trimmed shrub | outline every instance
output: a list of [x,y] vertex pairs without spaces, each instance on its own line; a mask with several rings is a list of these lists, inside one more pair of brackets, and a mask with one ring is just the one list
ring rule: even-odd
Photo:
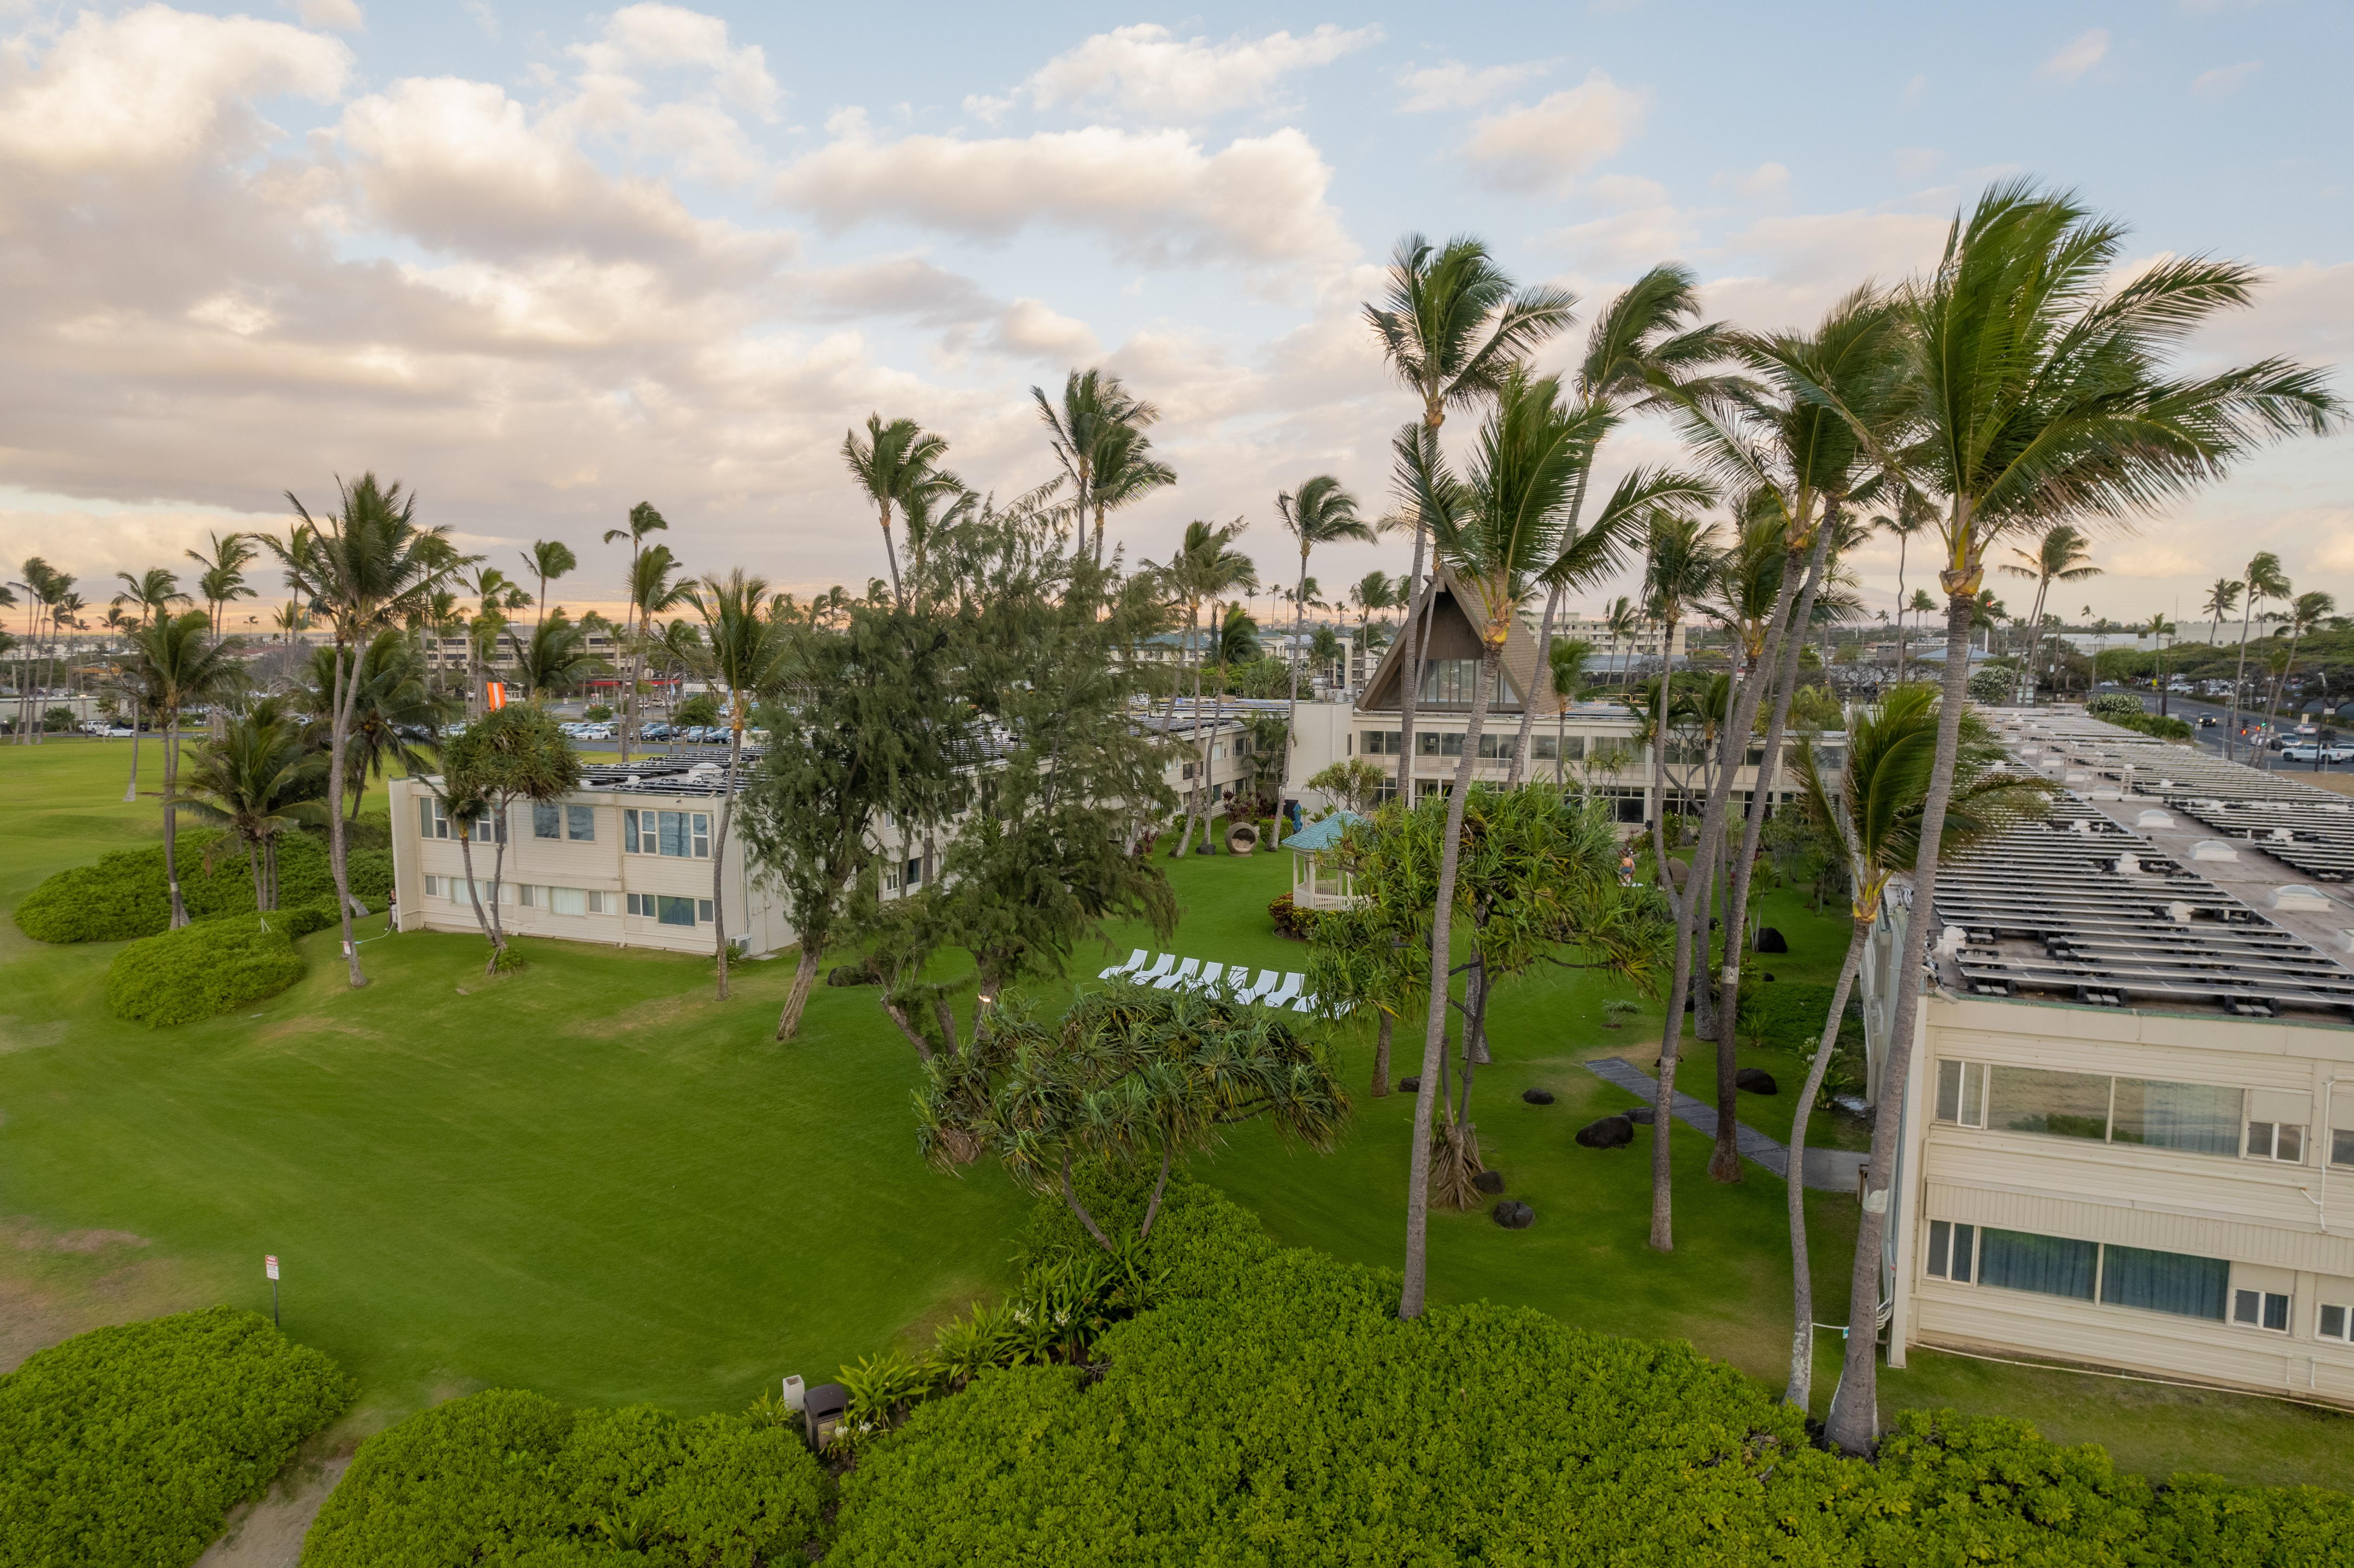
[[1306,940],[1312,937],[1319,912],[1297,907],[1292,894],[1285,893],[1270,902],[1268,910],[1278,934],[1295,939]]
[[[91,864],[69,868],[43,880],[17,907],[15,919],[28,937],[52,943],[129,939],[163,933],[169,927],[169,900],[162,845],[111,853]],[[214,830],[184,828],[178,835],[178,863],[184,896],[192,919],[200,921],[255,913],[250,870],[241,848],[214,847],[223,836]],[[334,894],[324,834],[305,832],[285,834],[279,842],[279,902],[282,909],[316,904],[334,909]],[[390,851],[370,842],[382,834],[360,824],[348,855],[353,892],[374,910],[386,906],[393,882]]]
[[[1766,1388],[1684,1346],[1590,1334],[1532,1310],[1482,1303],[1433,1308],[1411,1324],[1394,1319],[1397,1277],[1301,1250],[1274,1251],[1255,1234],[1240,1256],[1200,1260],[1195,1285],[1102,1335],[1088,1368],[1013,1367],[980,1372],[965,1391],[918,1405],[900,1430],[874,1438],[844,1480],[830,1563],[917,1568],[973,1563],[1341,1563],[1642,1564],[2263,1564],[2330,1562],[2354,1527],[2354,1500],[2312,1489],[2249,1489],[2190,1476],[2160,1488],[2116,1471],[2100,1449],[2048,1444],[2024,1424],[1935,1413],[1902,1417],[1874,1462],[1844,1458],[1813,1447],[1804,1420]],[[1223,1198],[1188,1192],[1183,1206],[1204,1231],[1237,1228]]]
[[305,1439],[334,1419],[351,1402],[351,1383],[327,1356],[288,1340],[259,1315],[220,1307],[84,1333],[34,1355],[0,1381],[0,1562],[87,1568],[144,1568],[191,1563],[220,1531],[230,1506],[260,1494]]
[[108,969],[104,989],[108,1006],[116,1016],[154,1027],[203,1020],[278,993],[302,978],[306,966],[284,931],[258,928],[242,921],[212,920],[134,941],[119,953]]
[[687,1420],[645,1407],[571,1410],[534,1393],[495,1389],[437,1406],[366,1440],[312,1528],[302,1556],[305,1568],[370,1568],[483,1563],[726,1565],[737,1568],[805,1561],[804,1547],[820,1532],[827,1480],[793,1427],[717,1414]]
[[332,897],[327,903],[282,909],[261,917],[271,927],[292,941],[319,931],[340,924]]
[[2146,711],[2138,696],[2122,692],[2094,694],[2086,699],[2084,706],[2088,716],[2113,723],[2122,716],[2139,716]]

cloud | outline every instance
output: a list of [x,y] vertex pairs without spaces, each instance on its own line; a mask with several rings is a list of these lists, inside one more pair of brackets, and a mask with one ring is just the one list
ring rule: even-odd
[[1428,68],[1410,68],[1399,75],[1397,83],[1408,92],[1399,108],[1405,112],[1424,112],[1440,110],[1474,108],[1507,94],[1523,83],[1550,72],[1552,60],[1479,68],[1451,60]]
[[1648,106],[1648,93],[1621,89],[1598,69],[1575,88],[1550,95],[1530,108],[1516,108],[1479,119],[1462,152],[1489,182],[1504,189],[1527,192],[1559,190],[1579,173],[1618,152],[1629,137],[1640,132]]
[[[1203,37],[1182,39],[1157,24],[1134,24],[1090,37],[1076,48],[1054,58],[1013,90],[1013,99],[1027,96],[1034,110],[1100,108],[1156,124],[1196,124],[1225,112],[1267,105],[1287,74],[1326,64],[1378,41],[1384,34],[1377,25],[1345,31],[1328,23],[1299,37],[1282,30],[1256,39],[1235,37],[1218,44]],[[1010,99],[968,98],[966,106],[988,120],[1010,106]]]
[[2101,63],[2107,52],[2111,37],[2105,29],[2093,28],[2080,34],[2038,67],[2035,74],[2037,79],[2071,84]]
[[611,14],[599,40],[571,48],[589,73],[627,78],[633,69],[699,68],[710,73],[717,97],[736,108],[773,120],[782,93],[768,69],[763,50],[758,45],[732,46],[725,20],[667,4],[643,3],[628,5]]
[[365,26],[364,13],[356,0],[298,0],[297,14],[304,26],[361,31]]
[[1712,183],[1731,188],[1746,200],[1761,202],[1777,202],[1787,196],[1791,174],[1787,166],[1777,162],[1767,162],[1742,174],[1718,175]]
[[2204,71],[2193,79],[2190,90],[2194,96],[2204,98],[2218,98],[2230,95],[2261,70],[2261,62],[2245,61]]
[[223,152],[251,153],[277,134],[250,107],[253,99],[285,94],[329,102],[342,94],[354,60],[345,44],[283,23],[195,16],[151,5],[114,18],[84,11],[43,58],[37,71],[0,76],[0,160],[62,174],[106,171],[117,174],[185,167]]
[[[572,94],[553,111],[558,120],[641,161],[659,161],[685,177],[732,184],[748,182],[766,165],[737,118],[740,114],[774,122],[783,96],[758,45],[733,45],[725,20],[663,3],[627,5],[609,16],[599,37],[567,50],[580,66]],[[657,96],[651,78],[682,76],[693,86]]]
[[836,140],[786,168],[775,185],[778,199],[811,212],[835,230],[867,222],[889,220],[1000,241],[1034,225],[1101,234],[1120,257],[1158,260],[1237,260],[1283,262],[1331,258],[1352,249],[1325,196],[1333,172],[1303,133],[1288,128],[1209,152],[1182,131],[1132,132],[1104,126],[1014,138],[909,137],[888,143],[873,140],[861,117],[835,119]]
[[988,343],[997,352],[1063,365],[1089,362],[1099,356],[1102,347],[1096,335],[1085,323],[1060,314],[1035,299],[1016,299],[1001,313]]

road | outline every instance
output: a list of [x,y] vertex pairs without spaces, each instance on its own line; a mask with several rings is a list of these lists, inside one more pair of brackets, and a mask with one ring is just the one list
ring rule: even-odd
[[[2168,715],[2197,725],[2201,715],[2212,715],[2217,722],[2212,727],[2200,726],[2195,729],[2195,744],[2208,754],[2220,756],[2228,710],[2224,704],[2177,694],[2169,696],[2165,708]],[[2238,759],[2256,766],[2303,772],[2312,768],[2310,763],[2285,764],[2277,753],[2264,752],[2251,758],[2243,743]],[[2136,693],[2147,712],[2158,713],[2160,701],[2154,693]],[[2263,715],[2260,711],[2252,720],[2244,712],[2241,716],[2243,726],[2261,726]],[[2281,722],[2285,730],[2294,722],[2285,714]],[[2346,764],[2327,770],[2347,772]]]

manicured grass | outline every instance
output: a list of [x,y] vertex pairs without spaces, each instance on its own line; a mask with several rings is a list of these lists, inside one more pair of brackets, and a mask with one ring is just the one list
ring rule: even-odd
[[[288,1331],[334,1355],[362,1380],[360,1426],[484,1384],[527,1386],[573,1403],[648,1402],[684,1411],[737,1407],[786,1371],[818,1378],[1009,1279],[1013,1234],[1027,1202],[988,1167],[947,1178],[916,1160],[908,1102],[917,1067],[865,988],[818,990],[798,1042],[769,1040],[788,965],[747,965],[722,1006],[704,960],[526,940],[528,969],[488,982],[475,938],[412,933],[367,944],[368,989],[346,991],[329,931],[305,940],[313,971],[297,988],[235,1016],[155,1033],[109,1018],[98,985],[116,945],[43,948],[0,921],[0,1166],[14,1245],[0,1245],[0,1362],[76,1328],[220,1300],[268,1309],[260,1254],[282,1256]],[[1650,1062],[1659,1035],[1656,1003],[1620,1032],[1601,1028],[1601,1002],[1625,988],[1594,974],[1556,970],[1500,991],[1473,1107],[1486,1155],[1539,1216],[1530,1231],[1503,1232],[1481,1212],[1433,1218],[1433,1296],[1524,1303],[1609,1332],[1683,1338],[1778,1385],[1786,1355],[1788,1276],[1782,1184],[1754,1166],[1729,1189],[1706,1181],[1704,1139],[1677,1129],[1677,1250],[1649,1250],[1648,1138],[1611,1153],[1576,1148],[1575,1128],[1630,1101],[1579,1065],[1595,1054]],[[2354,1421],[2274,1404],[1921,1355],[1885,1383],[1887,1409],[1930,1404],[2028,1417],[2054,1437],[2104,1442],[2131,1468],[2213,1470],[2244,1480],[2354,1485]],[[1288,1242],[1390,1267],[1399,1257],[1412,1097],[1368,1094],[1372,1029],[1361,1023],[1338,1033],[1357,1115],[1338,1152],[1318,1158],[1247,1128],[1200,1167]],[[0,906],[10,906],[45,874],[154,836],[154,804],[122,805],[122,744],[0,747]],[[1274,935],[1265,906],[1289,885],[1288,854],[1172,863],[1184,916],[1172,948],[1203,959],[1298,969],[1307,949]],[[1809,1198],[1819,1321],[1842,1321],[1853,1201],[1822,1193]],[[1845,931],[1773,893],[1767,916],[1792,941],[1776,980],[1828,980]],[[1073,966],[1082,977],[1152,940],[1127,929]],[[1743,1097],[1748,1120],[1782,1137],[1788,1100]],[[1836,1378],[1837,1335],[1820,1336],[1818,1405]],[[1405,1029],[1392,1078],[1418,1070],[1419,1031]],[[1711,1072],[1694,1060],[1679,1081],[1705,1098]],[[1551,1107],[1520,1101],[1532,1084],[1555,1091]],[[151,741],[142,783],[161,770]]]

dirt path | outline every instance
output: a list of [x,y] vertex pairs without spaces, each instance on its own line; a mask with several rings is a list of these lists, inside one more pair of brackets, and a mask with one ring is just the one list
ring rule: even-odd
[[225,1531],[197,1561],[195,1568],[297,1568],[307,1530],[349,1466],[349,1455],[325,1460],[299,1462],[279,1479],[263,1500],[233,1513]]

